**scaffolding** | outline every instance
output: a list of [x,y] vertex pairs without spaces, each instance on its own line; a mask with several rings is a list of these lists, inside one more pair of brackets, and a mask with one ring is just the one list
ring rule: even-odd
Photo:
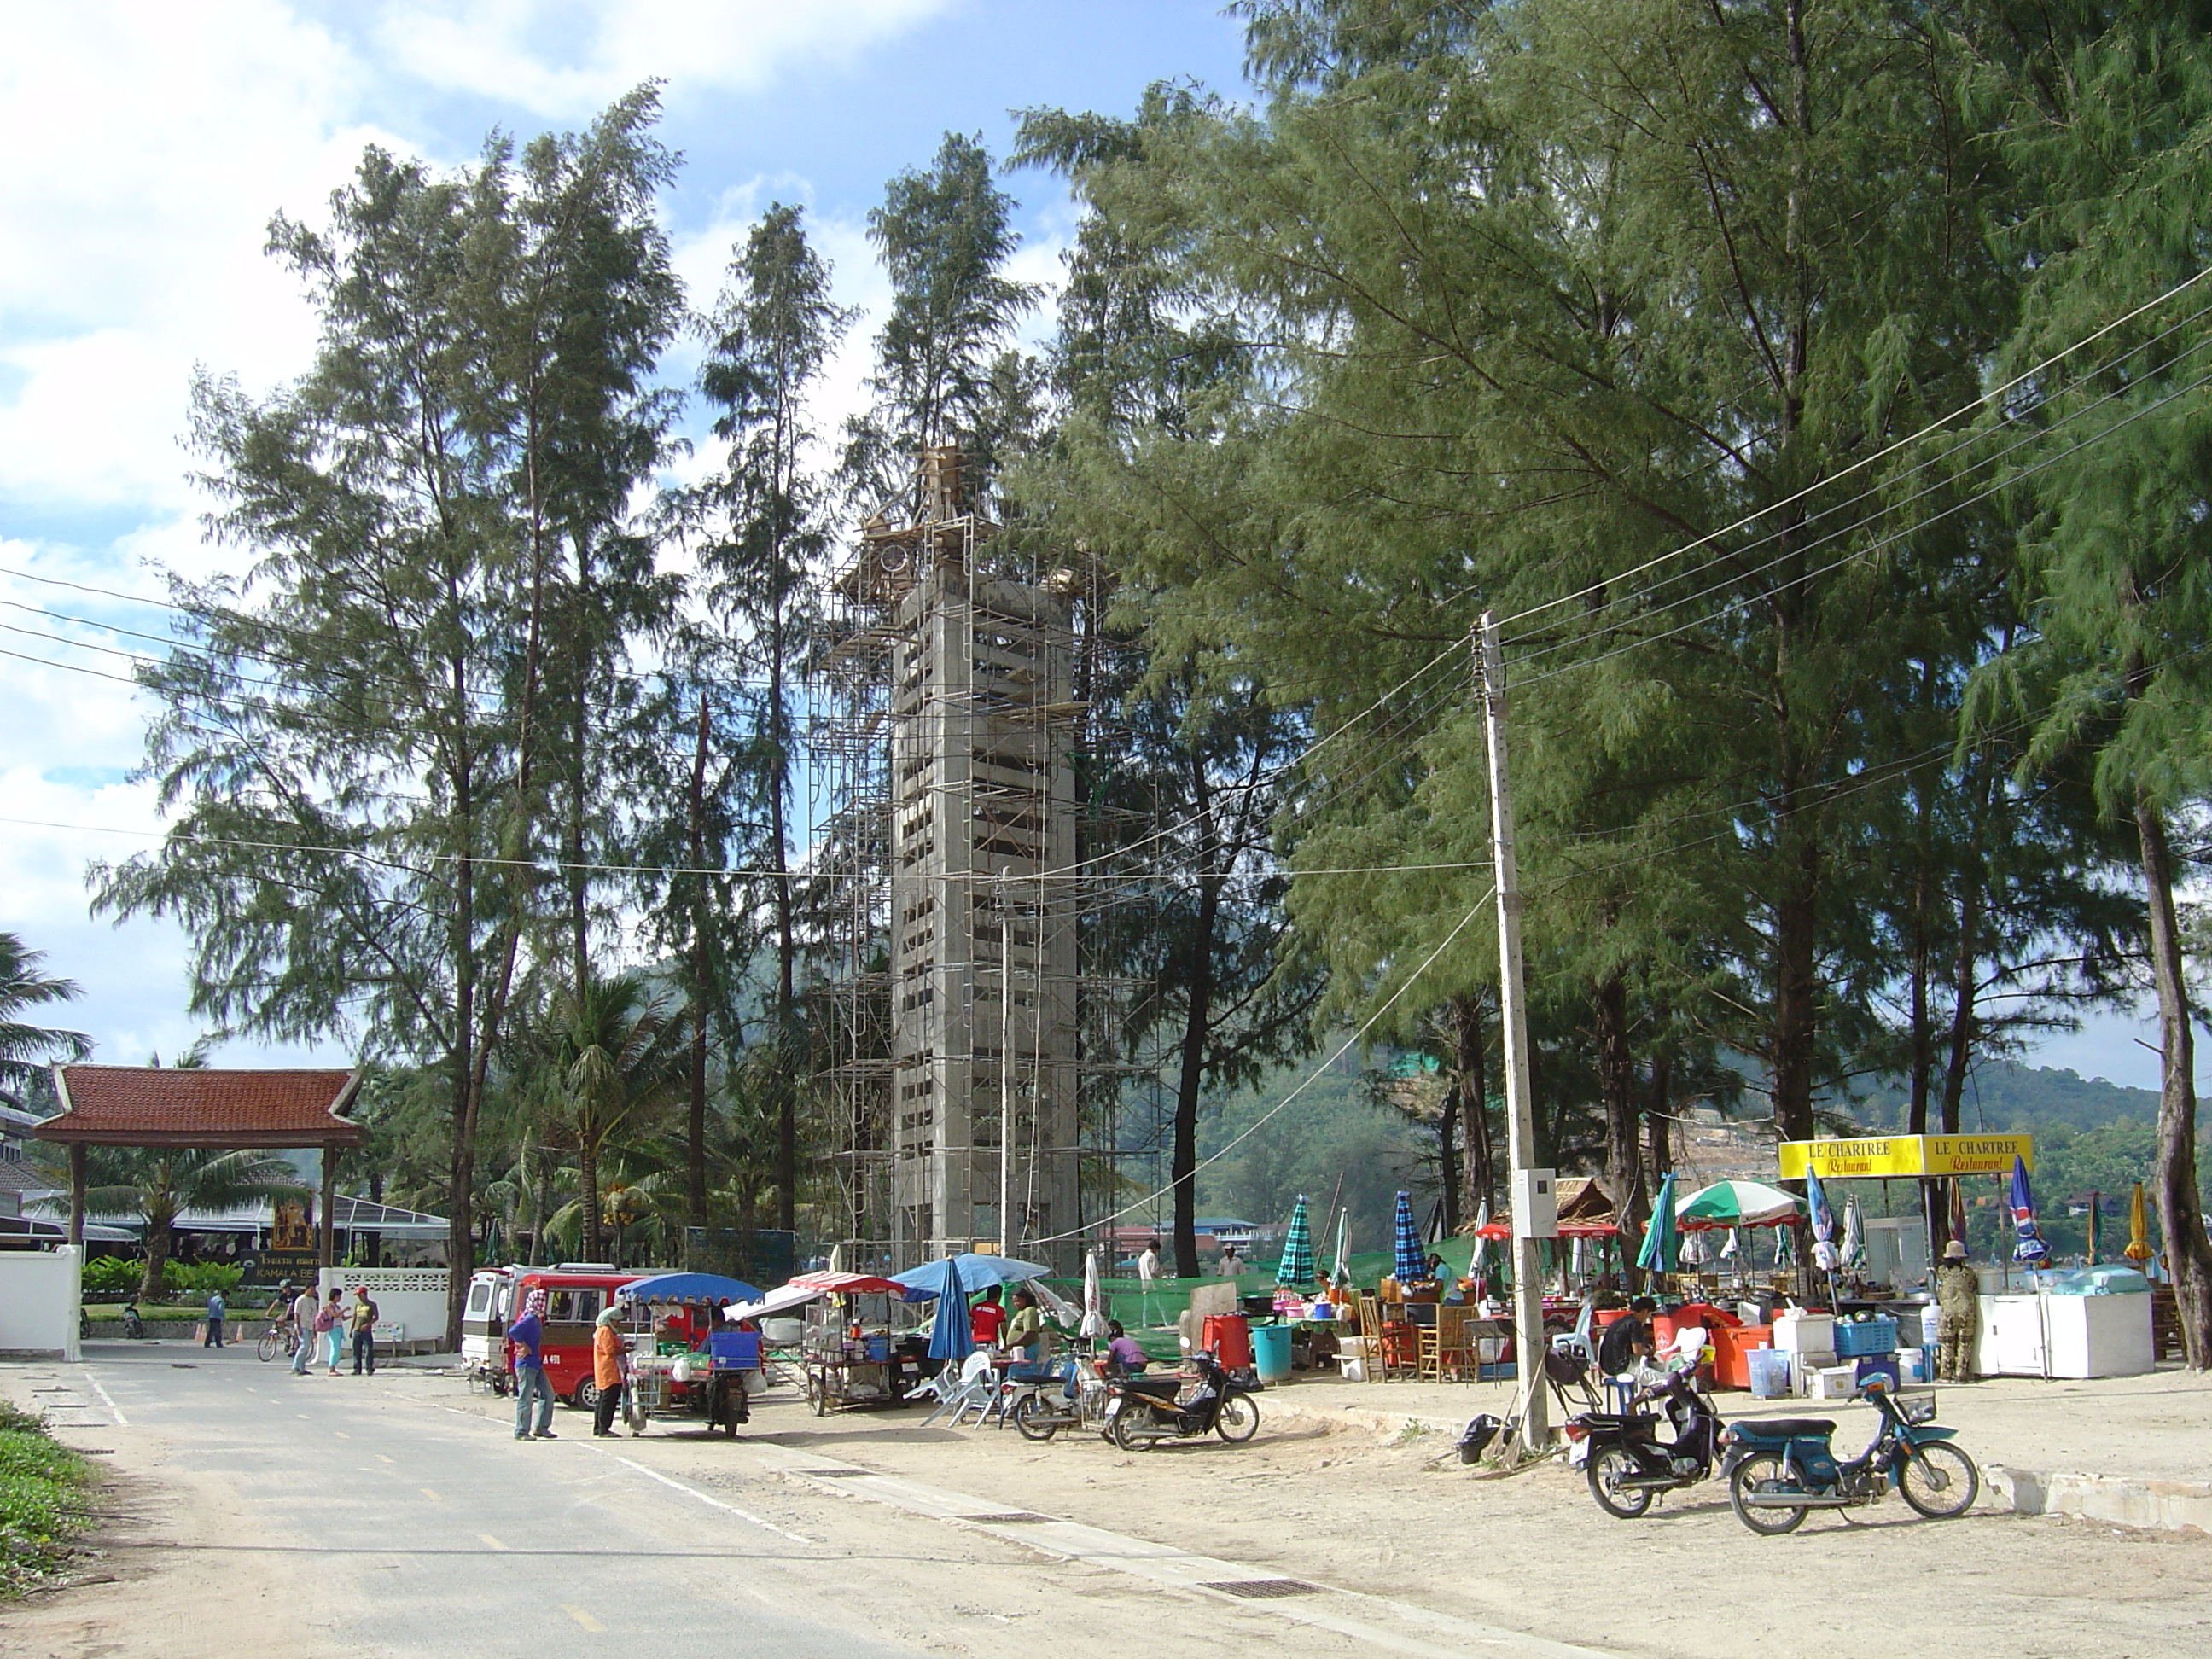
[[1120,1155],[1119,1103],[1127,1078],[1146,1069],[1119,1054],[1112,980],[1085,970],[1083,924],[1097,866],[1080,845],[1076,759],[1102,741],[1089,697],[1106,643],[1097,571],[1053,570],[1042,582],[1019,580],[991,550],[999,528],[976,511],[957,448],[925,450],[911,502],[878,511],[860,526],[857,556],[834,585],[838,611],[821,668],[809,741],[830,805],[817,843],[814,875],[835,894],[817,999],[818,1074],[840,1170],[843,1212],[836,1218],[846,1262],[902,1266],[981,1243],[1072,1271],[1085,1241],[1085,1170],[1112,1171]]

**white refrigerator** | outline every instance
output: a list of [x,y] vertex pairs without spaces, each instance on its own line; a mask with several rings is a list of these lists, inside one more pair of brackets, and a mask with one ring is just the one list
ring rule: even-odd
[[2154,1370],[2150,1302],[2148,1295],[2068,1296],[2023,1294],[1982,1297],[1977,1369],[1983,1374],[2079,1378],[2138,1375]]

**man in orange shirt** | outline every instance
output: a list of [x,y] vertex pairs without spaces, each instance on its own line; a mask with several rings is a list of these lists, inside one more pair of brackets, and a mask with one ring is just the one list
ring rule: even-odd
[[597,1320],[593,1342],[594,1386],[596,1392],[594,1435],[602,1438],[611,1434],[614,1415],[622,1404],[624,1390],[623,1370],[626,1341],[618,1328],[619,1311],[611,1306],[601,1312]]

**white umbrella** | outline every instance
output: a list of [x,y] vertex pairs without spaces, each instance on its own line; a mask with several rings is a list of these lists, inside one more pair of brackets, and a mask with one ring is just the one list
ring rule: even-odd
[[1340,1208],[1336,1233],[1334,1265],[1332,1277],[1338,1283],[1348,1283],[1348,1233],[1349,1206]]
[[1081,1310],[1038,1278],[1026,1280],[1023,1287],[1034,1293],[1045,1313],[1065,1328],[1075,1329],[1084,1318]]
[[1479,1207],[1474,1240],[1470,1256],[1469,1278],[1478,1275],[1486,1259],[1489,1241],[1480,1231],[1489,1224],[1491,1218],[1491,1208],[1486,1198]]
[[1729,1230],[1720,1254],[1722,1261],[1731,1260],[1737,1255],[1741,1242],[1741,1230],[1733,1228]]
[[1847,1269],[1863,1266],[1863,1212],[1860,1200],[1853,1198],[1847,1202],[1840,1255],[1842,1266]]
[[1103,1311],[1098,1252],[1094,1249],[1086,1253],[1085,1267],[1084,1310],[1079,1334],[1085,1338],[1103,1337],[1107,1330],[1107,1323]]

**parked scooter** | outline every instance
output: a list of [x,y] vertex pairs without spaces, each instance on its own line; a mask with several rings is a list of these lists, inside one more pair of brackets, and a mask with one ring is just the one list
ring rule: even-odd
[[1061,1428],[1104,1427],[1111,1387],[1099,1364],[1091,1360],[1065,1361],[1073,1372],[1060,1374],[1049,1385],[1029,1388],[1016,1400],[1010,1414],[1016,1427],[1026,1439],[1048,1442]]
[[1245,1389],[1218,1364],[1212,1352],[1200,1350],[1191,1356],[1199,1380],[1188,1400],[1177,1403],[1181,1379],[1175,1375],[1142,1376],[1109,1379],[1103,1432],[1121,1450],[1131,1451],[1164,1439],[1201,1437],[1211,1431],[1231,1444],[1251,1439],[1259,1425],[1259,1410]]
[[[1719,1454],[1723,1423],[1713,1403],[1686,1370],[1675,1372],[1637,1391],[1626,1414],[1586,1413],[1566,1423],[1570,1465],[1583,1467],[1591,1494],[1601,1508],[1617,1518],[1630,1519],[1645,1515],[1657,1494],[1697,1484],[1713,1474]],[[1662,1443],[1656,1436],[1662,1417],[1672,1426],[1673,1438]],[[1637,1406],[1661,1402],[1660,1413],[1636,1410]]]
[[127,1302],[121,1305],[119,1315],[125,1338],[135,1340],[143,1338],[146,1334],[143,1316],[134,1302]]
[[1932,1394],[1900,1403],[1882,1376],[1875,1376],[1863,1385],[1856,1396],[1876,1407],[1881,1423],[1874,1442],[1856,1459],[1838,1461],[1829,1443],[1836,1424],[1827,1419],[1739,1419],[1721,1436],[1731,1505],[1742,1524],[1763,1535],[1780,1535],[1796,1528],[1812,1508],[1841,1509],[1874,1504],[1893,1485],[1916,1511],[1930,1519],[1956,1518],[1970,1510],[1979,1491],[1978,1470],[1967,1453],[1952,1443],[1953,1429],[1932,1425],[1936,1406]]

